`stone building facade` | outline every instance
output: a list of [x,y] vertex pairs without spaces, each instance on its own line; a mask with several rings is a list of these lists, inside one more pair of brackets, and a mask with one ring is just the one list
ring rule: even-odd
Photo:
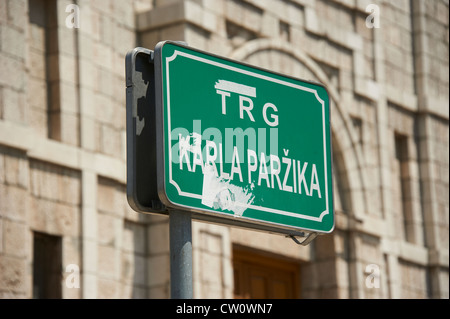
[[286,74],[323,83],[330,93],[336,226],[332,234],[319,236],[308,247],[299,246],[283,236],[193,221],[194,298],[274,297],[287,298],[449,298],[449,0],[156,0],[0,0],[0,298],[170,298],[168,217],[140,214],[131,209],[126,200],[125,54],[137,45],[152,49],[161,40],[181,40],[196,48]]

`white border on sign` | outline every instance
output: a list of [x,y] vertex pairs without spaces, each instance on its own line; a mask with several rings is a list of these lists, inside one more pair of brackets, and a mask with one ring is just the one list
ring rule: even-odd
[[[166,58],[166,74],[167,102],[168,132],[169,150],[172,149],[170,108],[170,96],[169,63],[175,60],[178,55],[222,68],[265,80],[287,86],[314,94],[316,98],[322,106],[323,143],[324,148],[325,190],[326,210],[321,213],[319,217],[312,216],[291,212],[283,211],[276,209],[254,205],[245,205],[249,208],[266,212],[309,220],[321,222],[325,215],[329,214],[327,172],[327,164],[325,120],[325,103],[319,96],[316,90],[278,79],[241,69],[218,62],[206,59],[177,50],[175,50],[173,55]],[[172,166],[173,164],[171,151],[169,151],[169,159],[170,163],[169,168],[169,181],[177,190],[179,195],[186,197],[202,200],[202,195],[182,191],[180,187],[172,177]]]

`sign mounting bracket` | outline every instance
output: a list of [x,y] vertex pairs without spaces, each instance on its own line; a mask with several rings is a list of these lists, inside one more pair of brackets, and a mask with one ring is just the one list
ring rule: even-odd
[[312,240],[313,240],[317,237],[318,233],[315,232],[309,233],[303,241],[299,241],[294,235],[291,235],[285,236],[291,238],[295,243],[299,245],[306,246],[312,242]]

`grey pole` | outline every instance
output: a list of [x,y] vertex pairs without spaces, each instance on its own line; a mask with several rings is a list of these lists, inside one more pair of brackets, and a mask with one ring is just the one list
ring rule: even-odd
[[171,297],[173,299],[189,299],[193,298],[192,263],[192,233],[191,216],[189,212],[170,210],[169,215],[170,257],[170,275]]

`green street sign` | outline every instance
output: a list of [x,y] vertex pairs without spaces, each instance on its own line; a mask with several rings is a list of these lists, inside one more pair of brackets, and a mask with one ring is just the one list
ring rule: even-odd
[[179,43],[166,41],[157,44],[154,54],[156,106],[157,187],[160,200],[166,207],[193,212],[200,218],[231,224],[236,223],[251,228],[296,235],[301,232],[328,233],[334,229],[334,219],[329,98],[325,87],[320,84],[297,79],[197,50]]

